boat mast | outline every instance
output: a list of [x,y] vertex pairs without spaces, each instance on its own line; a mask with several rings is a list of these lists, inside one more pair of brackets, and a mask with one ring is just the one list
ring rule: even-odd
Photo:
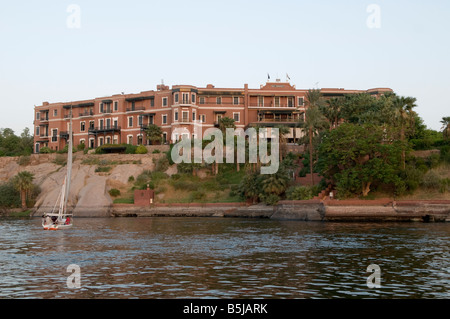
[[66,214],[67,206],[68,199],[70,190],[70,186],[72,167],[72,159],[73,155],[72,152],[73,148],[72,133],[72,107],[71,107],[69,116],[70,120],[69,125],[69,131],[68,150],[67,171],[67,175],[65,181],[65,190],[64,203],[63,214]]

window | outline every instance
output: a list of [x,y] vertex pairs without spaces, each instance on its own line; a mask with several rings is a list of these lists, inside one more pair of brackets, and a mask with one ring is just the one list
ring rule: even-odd
[[100,126],[100,129],[103,129],[104,125],[104,120],[102,119],[101,118],[99,122]]
[[117,112],[118,110],[118,101],[114,101],[114,111]]
[[178,121],[178,111],[175,111],[174,116],[174,121]]
[[199,118],[201,123],[205,123],[206,121],[206,115],[205,114],[201,114]]
[[52,142],[57,142],[57,137],[58,131],[57,129],[53,129],[52,132]]
[[189,111],[182,111],[182,122],[189,122]]
[[94,138],[90,138],[89,141],[89,148],[93,149],[94,147],[95,149],[95,140]]
[[174,101],[175,103],[179,103],[179,95],[177,92],[174,96]]
[[153,107],[154,107],[154,99],[151,99],[150,102],[150,106]]
[[167,143],[167,133],[165,132],[163,132],[163,142],[164,144]]
[[154,116],[152,115],[150,116],[149,117],[149,124],[154,124]]
[[133,136],[131,135],[129,135],[128,138],[128,144],[132,144],[133,140]]
[[85,122],[81,122],[80,125],[80,131],[83,132],[85,131]]
[[280,97],[275,97],[274,100],[275,107],[279,107],[280,105]]
[[165,115],[162,115],[162,124],[167,124],[167,114],[163,114]]
[[100,113],[104,113],[104,104],[102,103],[100,103],[99,109]]
[[264,96],[258,96],[258,106],[263,107],[264,105]]
[[56,108],[55,110],[54,108],[53,115],[54,113],[54,117],[56,117],[58,113]]
[[294,107],[294,99],[292,97],[288,97],[288,107]]
[[106,144],[111,144],[111,137],[106,137]]
[[40,112],[36,112],[36,120],[40,120]]
[[104,141],[103,137],[100,137],[99,140],[99,144],[101,147],[104,143]]
[[199,100],[200,104],[205,104],[205,97],[200,97]]
[[36,128],[36,136],[40,136],[40,128],[38,125]]
[[162,100],[162,106],[167,106],[168,104],[168,98],[167,97],[163,97]]
[[138,120],[138,125],[141,126],[143,125],[143,116],[141,115],[139,115]]
[[220,105],[221,103],[222,105],[222,98],[221,97],[217,97],[216,102],[216,104]]
[[233,103],[234,105],[238,105],[239,103],[239,97],[233,97]]
[[128,127],[133,127],[133,117],[128,117]]
[[94,129],[95,123],[94,121],[90,121],[89,124],[89,129],[92,130]]
[[304,104],[304,98],[303,97],[299,97],[298,100],[298,106],[303,106]]
[[79,141],[80,145],[82,144],[85,145],[85,139],[80,139],[80,143]]
[[196,95],[194,94],[192,94],[191,98],[192,104],[195,104],[196,102]]
[[[111,119],[106,119],[106,128],[109,129],[111,128]],[[109,142],[108,144],[110,144]]]
[[182,93],[182,103],[185,104],[189,104],[189,93]]
[[240,113],[233,113],[233,118],[235,121],[236,122],[240,122]]
[[114,128],[118,129],[116,128],[118,128],[118,121],[116,118],[113,122]]
[[192,116],[192,120],[195,121],[196,119],[196,113],[197,112],[193,111]]

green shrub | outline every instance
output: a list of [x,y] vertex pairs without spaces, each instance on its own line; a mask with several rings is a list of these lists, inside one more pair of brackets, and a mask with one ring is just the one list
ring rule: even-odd
[[63,155],[58,154],[57,156],[56,154],[55,160],[52,162],[58,165],[65,166],[67,164],[67,160],[65,156]]
[[144,145],[140,145],[136,148],[135,153],[138,154],[147,154],[148,150],[147,149]]
[[432,171],[428,171],[424,176],[422,182],[422,186],[429,189],[439,189],[441,186],[441,180],[439,176],[436,172]]
[[272,193],[272,194],[265,195],[262,197],[262,201],[267,205],[275,205],[279,202],[280,198],[278,195]]
[[48,147],[42,147],[41,149],[40,147],[39,153],[44,154],[54,153],[55,152]]
[[113,167],[107,166],[98,166],[95,170],[95,172],[109,172],[112,168]]
[[21,166],[25,166],[30,164],[31,160],[31,156],[21,156],[20,158],[19,156],[18,164]]
[[154,154],[158,154],[162,152],[161,151],[157,149],[156,149],[155,150],[154,149],[152,153]]
[[286,192],[286,198],[290,200],[307,200],[311,199],[318,194],[319,190],[320,191],[318,186],[314,186],[294,186],[289,188]]
[[130,182],[134,182],[135,180],[134,176],[129,176],[128,180],[129,184]]
[[6,182],[8,183],[4,183],[0,184],[0,207],[3,208],[11,208],[20,207],[21,205],[21,200],[19,191],[17,191],[13,184],[10,182]]
[[202,201],[206,199],[206,193],[204,191],[198,190],[199,191],[195,191],[190,194],[189,199],[192,201]]
[[441,193],[445,193],[449,191],[450,191],[450,178],[445,178],[440,180],[440,186],[439,190]]
[[109,194],[113,197],[117,197],[121,195],[121,194],[120,190],[114,188],[110,190],[109,189]]
[[164,172],[169,168],[169,160],[166,158],[168,157],[160,157],[162,158],[158,159],[159,160],[153,159],[153,161],[155,164],[155,171]]
[[86,147],[84,143],[81,143],[77,145],[77,151],[84,151]]

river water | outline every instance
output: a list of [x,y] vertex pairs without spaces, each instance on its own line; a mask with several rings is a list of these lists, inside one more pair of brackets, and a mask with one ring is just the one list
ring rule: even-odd
[[[198,218],[161,218],[76,219],[73,229],[55,232],[41,230],[40,219],[0,219],[0,298],[187,298],[277,298],[450,298],[450,224],[398,223],[333,223],[282,221],[258,219]],[[380,267],[380,287],[369,288],[367,267],[373,263]],[[80,288],[69,288],[67,278],[73,274],[66,268],[73,263],[79,267]],[[69,283],[77,283],[71,278]]]

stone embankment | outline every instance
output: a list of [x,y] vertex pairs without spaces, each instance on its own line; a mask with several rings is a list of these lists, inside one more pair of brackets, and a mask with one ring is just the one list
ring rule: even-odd
[[394,201],[387,199],[385,200],[350,200],[346,201],[332,200],[282,201],[277,206],[257,205],[246,205],[242,203],[220,203],[198,204],[158,204],[150,206],[138,206],[121,204],[112,206],[111,215],[115,217],[227,217],[250,218],[265,218],[277,220],[324,221],[357,221],[374,222],[389,221],[450,222],[450,200],[428,201]]

